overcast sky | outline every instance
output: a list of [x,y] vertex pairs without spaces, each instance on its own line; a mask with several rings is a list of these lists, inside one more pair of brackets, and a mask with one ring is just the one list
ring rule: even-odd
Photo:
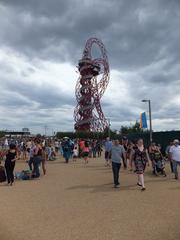
[[152,99],[153,130],[165,130],[180,129],[180,0],[65,0],[0,0],[0,113],[0,129],[20,129],[27,126],[34,132],[43,132],[44,126],[48,126],[50,132],[60,130],[73,130],[73,112],[76,104],[74,90],[78,75],[76,67],[78,61],[81,57],[85,42],[90,37],[97,37],[103,41],[107,50],[111,72],[109,85],[102,99],[103,113],[110,118],[113,129],[120,129],[120,125],[128,125],[139,119],[140,112],[147,111],[147,104],[141,102],[143,98]]

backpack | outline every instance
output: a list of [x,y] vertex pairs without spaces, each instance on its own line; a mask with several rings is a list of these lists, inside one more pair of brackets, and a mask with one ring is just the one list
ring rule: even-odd
[[24,180],[30,180],[32,175],[31,171],[29,170],[23,170],[21,173],[21,179]]

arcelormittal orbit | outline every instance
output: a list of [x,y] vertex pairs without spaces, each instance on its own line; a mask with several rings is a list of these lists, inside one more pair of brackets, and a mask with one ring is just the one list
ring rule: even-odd
[[[77,101],[77,105],[74,112],[75,126],[75,130],[78,131],[90,132],[91,131],[95,132],[102,131],[108,127],[108,123],[104,115],[100,104],[100,100],[109,82],[109,65],[106,50],[101,40],[95,38],[91,38],[87,40],[84,50],[82,58],[79,62],[78,67],[80,74],[80,76],[77,82],[75,92]],[[92,55],[92,49],[97,53],[100,49],[100,56],[94,59]],[[91,48],[96,47],[95,50]]]

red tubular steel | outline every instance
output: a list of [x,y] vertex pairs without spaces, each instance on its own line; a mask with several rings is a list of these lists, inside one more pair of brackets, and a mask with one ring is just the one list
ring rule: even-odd
[[[95,132],[102,131],[108,127],[108,123],[104,115],[100,104],[100,100],[109,82],[109,65],[106,50],[101,40],[94,38],[89,38],[86,43],[82,58],[79,62],[79,67],[80,76],[77,82],[75,91],[77,103],[74,113],[75,127],[74,125],[76,131],[81,131],[88,132],[92,131]],[[101,58],[95,58],[94,60],[91,53],[93,44],[100,48],[101,54]],[[100,78],[100,80],[97,79]]]

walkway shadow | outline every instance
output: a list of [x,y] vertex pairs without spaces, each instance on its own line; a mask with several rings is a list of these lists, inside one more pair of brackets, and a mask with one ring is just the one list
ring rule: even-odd
[[110,166],[109,168],[101,165],[97,166],[93,165],[95,166],[91,165],[86,165],[87,168],[96,169],[104,169],[108,170],[106,169],[111,170]]
[[[137,191],[139,189],[136,183],[135,184],[125,185],[122,184],[119,189],[114,189],[113,184],[112,182],[110,183],[98,185],[78,185],[67,188],[66,190],[90,190],[91,193],[104,192],[124,191]],[[157,178],[146,180],[145,183],[153,183],[155,184],[159,182],[169,182],[169,179],[167,178],[161,177],[157,177]]]
[[146,173],[146,176],[153,178],[155,178],[155,179],[159,177],[162,177],[162,175],[156,176],[151,172],[153,171],[146,171],[145,175]]
[[51,164],[64,164],[66,163],[62,161],[58,161],[54,160],[55,161],[49,161],[46,163]]
[[145,184],[148,183],[152,183],[165,182],[169,182],[169,179],[165,178],[159,178],[157,177],[156,179],[152,180],[145,180]]
[[172,188],[168,188],[171,190],[178,190],[179,192],[180,188],[180,187],[174,187]]
[[102,172],[105,173],[111,173],[113,171],[108,169],[103,168],[99,168],[99,169],[94,168],[89,170],[94,171],[98,171],[102,173]]
[[76,162],[71,162],[71,160],[68,164],[63,160],[55,160],[53,161],[47,161],[47,163],[51,165],[52,163],[52,165],[55,164],[59,164],[68,165],[66,166],[71,165],[77,166],[75,165],[79,165],[82,163]]
[[112,183],[106,183],[108,184],[96,185],[79,185],[70,187],[65,190],[90,190],[91,193],[106,192],[113,192],[125,190],[127,191],[128,190],[137,190],[137,186],[136,184],[125,186],[122,185],[121,187],[116,189],[114,188]]

